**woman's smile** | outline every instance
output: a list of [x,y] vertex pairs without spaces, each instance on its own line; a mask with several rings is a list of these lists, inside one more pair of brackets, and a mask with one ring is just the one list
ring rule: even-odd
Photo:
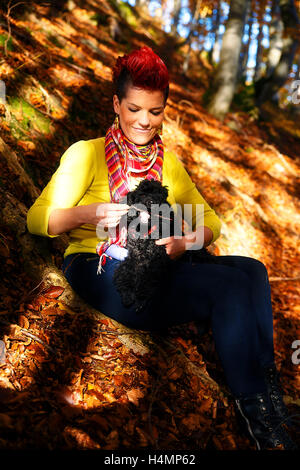
[[135,128],[136,127],[132,128],[139,132],[150,132],[151,129],[145,129]]

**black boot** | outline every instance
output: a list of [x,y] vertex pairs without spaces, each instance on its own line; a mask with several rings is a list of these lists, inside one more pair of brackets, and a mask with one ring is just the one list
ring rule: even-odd
[[268,393],[271,402],[273,414],[274,421],[278,424],[284,424],[288,426],[292,426],[292,421],[289,415],[288,410],[283,400],[283,391],[281,387],[280,380],[280,376],[277,370],[275,365],[264,368],[265,376]]
[[276,424],[272,418],[272,405],[267,395],[263,394],[258,394],[245,398],[236,399],[235,402],[239,413],[238,414],[242,425],[247,434],[255,443],[257,450],[272,449],[295,450],[299,448],[297,446],[292,440],[284,429],[281,424]]

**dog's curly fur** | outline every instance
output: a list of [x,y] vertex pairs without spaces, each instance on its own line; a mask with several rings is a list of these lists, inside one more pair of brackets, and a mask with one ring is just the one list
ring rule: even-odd
[[[133,206],[137,207],[141,204],[140,208],[146,208],[150,217],[146,222],[140,219],[140,213],[134,208],[130,208],[127,214],[121,220],[120,224],[126,225],[129,229],[127,233],[127,243],[128,255],[120,264],[116,269],[114,273],[114,282],[121,296],[124,306],[129,307],[134,304],[137,313],[144,308],[148,301],[154,296],[158,286],[162,284],[174,262],[167,254],[164,245],[158,245],[154,242],[159,238],[162,238],[161,234],[169,232],[171,237],[174,233],[176,221],[174,218],[174,211],[170,213],[170,219],[166,220],[153,212],[155,205],[167,204],[168,191],[167,187],[162,185],[159,181],[151,180],[142,180],[134,191],[129,192],[126,197],[126,202],[129,206]],[[216,257],[208,252],[204,247],[203,249],[189,251],[188,256],[191,256],[194,260],[208,262],[217,262]],[[144,233],[146,236],[142,237],[134,231],[130,231],[130,223],[134,220],[140,233]],[[147,235],[151,228],[151,236]],[[155,226],[151,225],[154,220]],[[187,252],[183,256],[187,256]]]

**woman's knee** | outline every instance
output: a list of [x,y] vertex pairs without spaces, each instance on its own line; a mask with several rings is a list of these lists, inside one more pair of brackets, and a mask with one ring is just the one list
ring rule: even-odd
[[244,264],[244,268],[247,273],[252,277],[253,276],[257,276],[262,279],[264,280],[268,280],[268,272],[266,267],[264,263],[257,259],[252,257],[240,257],[242,261]]

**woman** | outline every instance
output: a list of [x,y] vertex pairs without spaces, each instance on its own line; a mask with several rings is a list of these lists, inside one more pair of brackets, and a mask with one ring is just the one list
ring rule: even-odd
[[[115,94],[112,101],[117,118],[104,137],[74,143],[63,155],[58,170],[29,211],[27,220],[29,232],[40,235],[54,237],[70,231],[70,243],[64,255],[63,271],[72,288],[91,305],[106,315],[132,328],[154,330],[195,320],[197,322],[210,321],[217,350],[239,414],[258,449],[281,447],[287,449],[295,446],[281,424],[288,416],[281,394],[274,362],[271,297],[267,271],[263,263],[255,259],[241,256],[219,256],[223,264],[193,264],[183,255],[202,230],[204,247],[215,241],[220,233],[220,220],[198,191],[183,166],[174,154],[165,150],[160,136],[169,89],[169,77],[165,64],[150,48],[144,47],[118,59],[114,69]],[[176,268],[161,288],[160,294],[138,315],[133,308],[124,307],[113,282],[113,272],[124,257],[124,248],[118,237],[108,240],[104,233],[102,238],[97,237],[96,226],[108,229],[118,226],[121,216],[127,213],[129,206],[117,202],[145,178],[158,180],[169,187],[169,204],[204,204],[204,225],[195,229],[195,216],[192,221],[192,231],[181,238],[167,237],[155,242],[165,246],[167,254],[174,260]],[[99,269],[99,256],[104,269]]]

